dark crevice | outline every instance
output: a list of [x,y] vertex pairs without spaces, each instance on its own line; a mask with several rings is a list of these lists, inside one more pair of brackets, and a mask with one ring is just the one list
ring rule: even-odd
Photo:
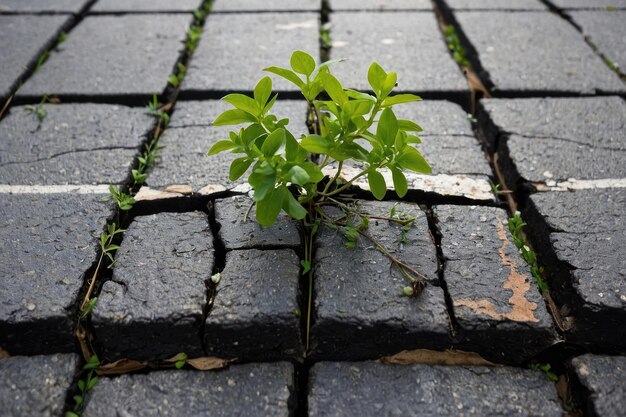
[[12,161],[1,164],[0,163],[0,167],[3,167],[11,165],[18,165],[31,164],[39,162],[53,159],[59,157],[70,154],[92,152],[102,151],[123,150],[135,150],[138,148],[134,146],[104,146],[102,147],[97,147],[89,149],[74,149],[66,151],[61,152],[32,160],[24,161]]
[[295,368],[295,406],[292,414],[289,415],[292,417],[308,417],[308,403],[309,385],[310,369],[313,363],[309,362],[305,362],[304,364],[296,365]]
[[202,326],[200,330],[200,335],[204,352],[207,354],[206,340],[205,337],[206,325],[205,327],[206,320],[210,313],[214,302],[215,297],[218,291],[219,283],[215,284],[212,280],[211,277],[221,273],[225,268],[226,256],[226,249],[224,243],[220,237],[220,230],[221,226],[216,220],[214,207],[215,201],[210,201],[206,206],[209,224],[213,239],[214,261],[213,269],[211,272],[211,276],[206,282],[206,303],[203,313]]
[[[138,107],[145,108],[147,103],[151,101],[153,94],[129,94],[119,95],[113,94],[91,95],[77,95],[65,94],[50,96],[48,97],[54,100],[56,104],[69,103],[85,103],[104,104],[121,105],[129,107]],[[13,99],[13,105],[35,105],[39,104],[41,100],[41,96],[19,95]],[[165,94],[156,95],[159,101],[164,101]]]

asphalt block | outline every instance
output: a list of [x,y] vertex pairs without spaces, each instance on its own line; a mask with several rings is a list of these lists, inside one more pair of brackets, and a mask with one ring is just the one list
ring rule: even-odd
[[444,4],[447,9],[456,11],[465,10],[507,10],[516,11],[537,10],[546,11],[547,7],[539,0],[438,0],[438,3]]
[[212,12],[255,12],[278,11],[310,11],[312,12],[321,10],[321,2],[317,0],[272,0],[260,2],[253,0],[214,0],[212,7]]
[[129,175],[134,160],[148,132],[154,123],[153,119],[146,115],[144,110],[116,105],[86,104],[47,104],[42,106],[47,115],[42,121],[26,106],[18,106],[11,108],[8,114],[0,123],[0,140],[3,144],[0,159],[0,183],[5,184],[29,185],[96,184],[119,184],[124,182]]
[[[408,281],[391,262],[388,258],[375,248],[374,243],[362,237],[352,249],[345,248],[343,231],[322,226],[316,237],[316,248],[314,260],[314,302],[313,325],[311,331],[311,357],[317,360],[354,360],[375,358],[404,350],[417,348],[442,349],[449,345],[449,317],[446,309],[443,290],[438,286],[437,263],[435,246],[429,233],[426,215],[416,204],[400,203],[395,208],[396,216],[415,217],[414,222],[403,238],[402,226],[387,220],[371,219],[368,226],[364,231],[394,256],[424,276],[429,282],[419,297],[411,298],[402,295],[402,288],[409,285]],[[391,217],[392,202],[362,202],[358,206],[361,213],[381,217]],[[331,213],[332,216],[341,216],[341,212]],[[354,219],[354,226],[359,225],[359,219]]]
[[563,413],[554,385],[541,372],[512,368],[413,365],[409,366],[389,365],[371,362],[353,363],[328,363],[315,364],[311,371],[309,385],[308,408],[310,417],[327,416],[400,416],[414,417],[431,415],[444,416],[503,416],[508,415],[558,417]]
[[[496,95],[527,94],[574,94],[625,93],[626,87],[618,76],[607,67],[602,60],[584,40],[580,33],[566,21],[554,14],[546,12],[527,12],[519,13],[497,12],[470,12],[455,12],[455,17],[463,34],[477,53],[477,58],[480,62],[479,75]],[[501,36],[493,36],[495,32]]]
[[[51,0],[43,2],[36,0],[3,0],[0,4],[0,14],[5,13],[69,13],[78,14],[89,2],[89,0]],[[28,25],[27,29],[36,29],[36,28]]]
[[513,363],[521,363],[553,344],[556,338],[551,318],[527,264],[522,258],[510,237],[507,224],[507,213],[501,209],[490,207],[452,206],[436,206],[434,210],[441,236],[441,248],[445,263],[443,275],[454,309],[454,313],[458,329],[461,349],[475,351],[499,361]]
[[215,220],[219,227],[219,237],[226,250],[241,249],[258,249],[287,248],[298,249],[301,245],[301,239],[298,222],[288,217],[284,212],[280,213],[275,223],[269,227],[262,227],[255,221],[256,206],[253,206],[253,200],[246,196],[234,196],[234,197],[216,200],[214,208],[215,214]]
[[573,192],[546,192],[531,195],[527,211],[528,223],[536,245],[545,259],[545,265],[550,274],[551,291],[566,314],[574,317],[574,326],[570,338],[592,344],[604,344],[623,349],[626,345],[621,331],[626,315],[626,284],[623,279],[626,261],[622,255],[626,246],[626,235],[622,227],[622,223],[626,201],[626,189],[601,189],[578,190]]
[[[212,91],[252,91],[257,82],[268,73],[263,72],[264,68],[272,66],[289,67],[290,56],[294,50],[303,50],[316,57],[319,50],[319,15],[315,13],[291,13],[271,13],[213,14],[208,17],[202,38],[189,65],[187,75],[182,85],[183,94],[199,94]],[[299,92],[298,87],[283,79],[272,75],[275,90],[282,91]]]
[[618,417],[622,415],[626,406],[624,402],[626,397],[626,383],[624,379],[626,372],[626,356],[611,356],[587,354],[571,359],[569,365],[582,389],[587,394],[585,399],[584,410],[586,414],[601,417]]
[[300,259],[293,250],[260,250],[252,249],[231,251],[226,254],[226,260],[216,292],[212,308],[206,320],[205,337],[207,353],[211,356],[227,358],[237,358],[244,361],[301,360],[304,351],[300,329],[299,285]]
[[85,18],[68,36],[66,41],[58,47],[58,53],[52,53],[46,64],[19,90],[19,96],[38,97],[45,95],[54,95],[76,97],[116,97],[139,96],[151,97],[155,93],[160,93],[167,87],[167,79],[173,71],[178,58],[184,47],[183,42],[186,36],[186,31],[192,20],[191,16],[186,14],[152,14],[136,15],[128,14],[113,16],[93,16]]
[[78,354],[56,354],[47,356],[16,356],[0,360],[0,415],[8,417],[13,416],[54,417],[63,415],[67,393],[78,370],[79,360]]
[[330,18],[332,25],[332,59],[347,59],[346,61],[335,65],[332,70],[346,88],[352,88],[360,90],[372,90],[367,81],[367,72],[371,62],[376,61],[388,72],[397,72],[398,80],[397,91],[410,91],[422,94],[446,94],[462,95],[468,92],[467,83],[462,73],[448,52],[437,24],[435,14],[431,12],[404,12],[382,14],[369,12],[357,13],[334,12]]
[[57,16],[38,16],[0,15],[0,54],[3,58],[0,62],[0,98],[4,102],[17,88],[25,72],[35,67],[40,57],[47,49],[51,47],[54,41],[63,28],[71,22],[71,17],[61,15]]
[[427,0],[330,0],[329,3],[332,11],[358,11],[365,10],[369,11],[408,10],[432,10],[432,3]]
[[565,181],[626,178],[626,168],[623,161],[626,150],[626,129],[623,124],[626,114],[626,103],[620,97],[596,97],[592,98],[497,99],[481,100],[481,124],[492,150],[497,149],[499,163],[511,189],[526,181],[532,182],[536,185],[555,186]]
[[626,19],[626,10],[608,12],[610,11],[577,11],[568,13],[576,24],[582,28],[583,33],[591,43],[593,43],[600,53],[607,59],[620,68],[623,74],[626,69],[626,51],[619,46],[626,37],[626,29],[623,23]]
[[192,12],[202,5],[202,0],[135,0],[130,1],[126,0],[99,0],[90,10],[90,12],[121,13],[128,13],[139,12],[143,13],[150,12]]
[[213,240],[206,213],[198,212],[184,213],[164,213],[136,218],[124,234],[124,239],[118,251],[111,281],[105,282],[92,315],[92,321],[98,345],[107,359],[129,358],[134,359],[165,359],[183,351],[190,357],[203,356],[201,332],[207,298],[207,284],[211,276],[214,263]]
[[84,414],[91,417],[101,417],[119,415],[182,415],[196,417],[209,415],[218,417],[237,416],[254,416],[287,417],[292,415],[295,399],[293,366],[287,363],[274,363],[270,364],[256,364],[234,365],[225,370],[214,372],[202,372],[181,370],[157,371],[147,374],[125,375],[115,378],[102,378],[90,394]]
[[69,352],[74,350],[73,324],[76,312],[75,307],[86,273],[96,263],[99,238],[111,210],[111,206],[100,201],[104,194],[0,194],[0,201],[0,251],[8,262],[0,262],[0,294],[4,294],[0,303],[0,346],[12,354],[28,355],[57,352]]

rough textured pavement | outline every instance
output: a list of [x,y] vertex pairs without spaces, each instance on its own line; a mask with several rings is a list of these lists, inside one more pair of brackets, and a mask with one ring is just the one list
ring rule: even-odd
[[[136,416],[533,416],[621,416],[625,408],[626,234],[626,104],[624,0],[154,0],[76,0],[32,1],[0,0],[0,416]],[[416,93],[425,100],[395,107],[397,117],[421,124],[419,149],[433,168],[430,175],[408,174],[407,195],[400,199],[392,187],[391,171],[383,173],[389,189],[383,201],[374,201],[366,178],[357,179],[342,200],[368,216],[368,223],[325,202],[324,214],[342,219],[341,228],[322,221],[312,238],[304,224],[282,214],[271,228],[259,226],[246,179],[228,180],[233,154],[205,155],[213,144],[228,137],[231,127],[212,124],[229,105],[220,98],[229,93],[250,94],[268,66],[287,67],[293,50],[307,50],[317,62],[348,57],[331,68],[345,86],[368,91],[367,70],[372,60],[399,75],[396,91]],[[271,113],[286,119],[297,138],[307,134],[308,108],[295,86],[270,74],[278,98]],[[136,204],[128,211],[122,201],[104,201],[111,184],[134,197]],[[525,235],[513,236],[507,221],[519,210]],[[103,255],[103,232],[114,225],[122,230]],[[87,359],[95,352],[101,364],[95,384]],[[359,164],[345,163],[343,176],[358,173]],[[459,55],[467,57],[470,68],[459,65]],[[324,174],[333,175],[338,165],[330,164]],[[393,263],[405,265],[405,275]]]

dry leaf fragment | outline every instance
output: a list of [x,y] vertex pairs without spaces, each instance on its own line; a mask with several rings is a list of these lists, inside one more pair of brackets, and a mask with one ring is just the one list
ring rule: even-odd
[[209,370],[217,369],[221,369],[225,367],[236,359],[224,359],[213,357],[201,357],[187,360],[187,364],[198,370],[204,371]]
[[96,369],[96,373],[99,375],[112,375],[123,374],[128,373],[146,368],[149,364],[145,361],[141,361],[126,359],[121,359],[114,362],[104,365],[103,365]]
[[425,349],[418,349],[414,350],[405,350],[393,355],[380,358],[378,362],[390,364],[418,364],[441,365],[459,365],[482,366],[503,366],[486,360],[477,353],[458,350],[437,351]]
[[11,357],[11,355],[1,347],[0,348],[0,359],[5,359]]

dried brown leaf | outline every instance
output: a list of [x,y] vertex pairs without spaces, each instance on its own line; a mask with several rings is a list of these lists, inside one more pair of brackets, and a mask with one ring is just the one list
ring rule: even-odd
[[481,357],[478,353],[455,350],[437,351],[425,349],[419,349],[415,350],[405,350],[391,356],[387,356],[379,359],[380,363],[397,364],[418,364],[441,365],[467,365],[474,366],[478,365],[483,366],[503,366],[491,362]]
[[235,359],[224,359],[213,357],[201,357],[187,360],[187,364],[198,370],[205,371],[207,370],[220,369],[225,367]]
[[162,363],[167,364],[174,364],[179,361],[181,360],[185,360],[187,359],[187,355],[185,353],[181,352],[172,357],[163,360]]
[[96,373],[99,375],[112,375],[123,374],[135,371],[146,368],[149,364],[145,361],[141,361],[126,359],[121,359],[114,362],[101,366],[96,369]]

